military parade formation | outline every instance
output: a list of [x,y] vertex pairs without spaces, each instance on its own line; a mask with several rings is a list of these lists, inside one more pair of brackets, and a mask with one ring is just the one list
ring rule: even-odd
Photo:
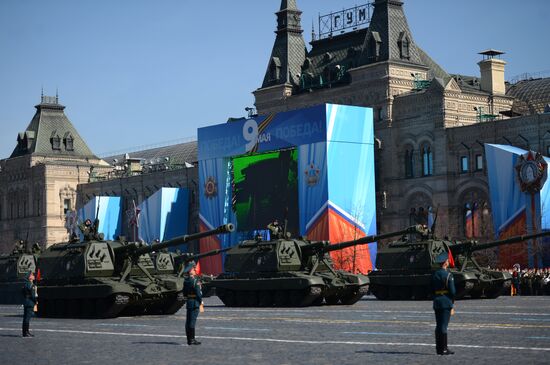
[[[515,274],[477,267],[484,275],[464,271],[467,259],[474,260],[466,253],[478,247],[490,247],[550,235],[546,232],[487,243],[440,241],[425,226],[417,225],[401,231],[377,235],[332,245],[326,241],[311,241],[294,238],[276,223],[268,225],[272,235],[269,241],[258,239],[241,242],[230,248],[198,254],[178,254],[167,252],[166,248],[187,243],[195,239],[232,232],[235,228],[230,224],[208,231],[147,245],[142,243],[119,241],[104,241],[95,224],[82,224],[83,241],[56,244],[41,252],[27,246],[25,241],[19,241],[11,254],[0,257],[0,296],[2,303],[23,305],[22,337],[32,337],[29,320],[35,314],[41,317],[87,318],[109,318],[119,316],[174,314],[186,303],[185,333],[188,345],[200,345],[195,336],[197,318],[204,309],[201,276],[197,272],[197,264],[201,258],[225,253],[225,272],[205,282],[227,307],[298,307],[341,304],[353,305],[370,291],[380,300],[394,299],[407,300],[432,299],[436,318],[435,341],[437,355],[453,355],[448,344],[447,330],[456,298],[495,298],[502,294],[542,294],[545,271],[513,269]],[[329,252],[397,236],[401,239],[386,244],[379,252],[378,261],[381,269],[366,275],[354,274],[334,268]],[[417,261],[424,255],[429,259],[425,272],[417,269]],[[398,262],[405,253],[408,263]],[[399,281],[395,269],[410,271],[399,273]],[[482,276],[489,284],[479,281]]]
[[319,17],[317,35],[313,27],[309,51],[303,36],[301,13],[295,1],[280,0],[275,40],[262,85],[253,92],[255,101],[246,118],[229,118],[226,123],[198,128],[196,142],[160,147],[153,158],[125,154],[100,158],[93,154],[66,116],[57,97],[43,95],[28,129],[18,134],[15,152],[0,164],[0,250],[0,290],[0,365],[21,363],[244,364],[273,364],[440,363],[448,361],[480,363],[546,363],[550,347],[550,266],[550,229],[548,224],[550,193],[544,189],[550,152],[550,78],[537,87],[545,91],[544,110],[533,108],[524,92],[509,93],[522,84],[505,81],[502,50],[481,51],[480,78],[447,73],[414,42],[403,9],[404,0],[374,0]]

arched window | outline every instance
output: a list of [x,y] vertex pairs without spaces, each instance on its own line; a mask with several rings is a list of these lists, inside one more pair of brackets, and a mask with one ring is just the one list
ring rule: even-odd
[[60,136],[56,134],[52,134],[51,141],[53,151],[54,150],[61,150],[61,140]]
[[374,62],[378,61],[378,59],[380,55],[380,46],[382,42],[381,38],[378,32],[371,32],[371,37],[369,41],[368,49],[369,59]]
[[422,175],[425,176],[429,176],[433,175],[433,153],[430,146],[429,145],[425,145],[422,149]]
[[269,68],[270,81],[278,81],[281,75],[281,70],[282,66],[279,58],[277,57],[272,57]]
[[410,178],[414,177],[414,152],[413,148],[408,148],[405,152],[405,162],[404,160],[405,166],[405,176],[406,178]]
[[408,36],[405,32],[401,32],[398,41],[398,47],[400,51],[400,58],[403,59],[410,59],[410,40]]
[[69,132],[67,132],[64,137],[64,139],[65,149],[68,151],[73,151],[74,149],[73,143],[74,139],[71,133]]
[[486,202],[476,201],[467,202],[464,206],[464,236],[467,238],[471,238],[482,237],[484,234],[486,229],[485,227],[486,223],[485,220],[488,219],[488,208]]

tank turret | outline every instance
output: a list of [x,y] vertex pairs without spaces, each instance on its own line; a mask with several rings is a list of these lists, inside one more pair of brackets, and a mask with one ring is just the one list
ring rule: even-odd
[[40,253],[40,249],[39,245],[35,243],[31,248],[26,240],[18,240],[14,246],[14,248],[10,254],[0,256],[0,304],[22,304],[23,300],[22,287],[26,279],[26,275],[31,271],[36,273],[36,262]]
[[38,263],[43,278],[38,287],[40,316],[57,317],[113,317],[121,314],[130,315],[155,313],[166,314],[175,313],[183,305],[184,301],[181,291],[183,287],[183,279],[175,276],[173,270],[173,263],[169,257],[166,266],[171,269],[169,276],[157,269],[149,253],[189,242],[196,239],[232,231],[234,227],[230,224],[208,231],[182,236],[153,245],[145,245],[135,242],[97,240],[100,236],[96,235],[92,239],[76,243],[65,243],[52,246],[42,253]]
[[431,294],[430,285],[431,273],[439,267],[435,262],[435,258],[443,252],[447,252],[454,263],[450,270],[454,277],[457,290],[457,299],[467,296],[474,298],[479,298],[483,296],[487,298],[496,298],[511,285],[511,275],[507,272],[485,268],[478,264],[473,256],[474,252],[503,245],[516,243],[531,239],[550,235],[550,231],[529,235],[524,235],[483,243],[471,240],[462,242],[438,239],[429,234],[423,234],[419,237],[393,242],[383,248],[379,248],[377,256],[377,271],[370,272],[371,290],[378,299],[428,299]]
[[220,299],[228,306],[303,306],[325,303],[330,304],[354,304],[368,291],[368,282],[366,275],[351,273],[335,269],[328,253],[356,245],[365,244],[386,238],[423,231],[419,225],[387,234],[369,236],[346,242],[331,245],[329,241],[310,241],[305,239],[279,238],[268,241],[258,240],[243,241],[227,251],[224,266],[225,272],[216,277],[212,282]]

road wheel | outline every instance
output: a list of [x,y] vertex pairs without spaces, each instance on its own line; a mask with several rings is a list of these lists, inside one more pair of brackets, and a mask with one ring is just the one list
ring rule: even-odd
[[360,291],[355,291],[344,295],[341,299],[341,303],[344,305],[353,305],[363,297],[364,293]]
[[223,297],[223,301],[225,305],[229,307],[233,307],[236,305],[235,300],[235,293],[231,290],[224,290],[225,293]]
[[477,299],[481,298],[483,291],[481,290],[472,290],[470,293],[470,297],[473,299]]
[[402,286],[397,288],[398,292],[398,299],[401,300],[408,300],[411,298],[412,294],[411,288],[406,286]]
[[325,301],[327,305],[335,305],[337,304],[339,300],[338,296],[334,295],[330,296],[325,297]]
[[254,291],[248,291],[247,294],[246,298],[247,300],[247,306],[250,307],[257,307],[259,302],[259,297],[258,292]]
[[61,299],[57,299],[54,303],[54,313],[55,317],[62,317],[66,316],[66,305],[65,301]]
[[485,296],[489,299],[494,299],[498,297],[502,294],[503,290],[503,287],[499,286],[496,286],[496,287],[485,290]]
[[280,307],[286,306],[288,303],[288,296],[286,292],[282,290],[279,290],[275,292],[274,298],[274,302],[275,306]]
[[259,306],[264,307],[268,307],[273,305],[273,301],[272,294],[270,291],[260,291],[259,296]]
[[312,303],[312,306],[318,306],[322,305],[324,297],[323,296],[319,296],[319,297],[315,299]]

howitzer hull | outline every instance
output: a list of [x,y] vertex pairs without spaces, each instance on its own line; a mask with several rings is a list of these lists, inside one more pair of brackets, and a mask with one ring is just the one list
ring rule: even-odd
[[183,287],[183,280],[179,283],[169,283],[165,282],[151,283],[145,278],[132,278],[124,282],[117,281],[110,278],[105,278],[100,280],[91,280],[73,285],[39,285],[38,290],[39,303],[38,308],[38,315],[42,317],[83,318],[110,318],[119,316],[155,314],[172,314],[178,311],[185,303],[181,291]]
[[356,275],[344,272],[339,272],[337,278],[330,272],[318,272],[313,275],[308,275],[303,272],[279,272],[281,273],[233,274],[221,274],[213,280],[212,285],[216,287],[216,293],[226,306],[235,307],[284,307],[288,306],[299,307],[322,304],[324,299],[326,304],[342,304],[351,305],[358,301],[368,291],[368,278],[363,275]]
[[474,299],[483,298],[491,299],[496,298],[510,288],[512,276],[508,273],[483,267],[477,263],[473,253],[477,251],[550,235],[550,232],[542,232],[537,234],[517,236],[495,241],[480,244],[476,241],[456,242],[441,240],[425,235],[417,239],[404,238],[379,249],[377,255],[378,271],[374,271],[369,274],[371,282],[371,292],[379,299],[385,300],[390,299],[427,299],[431,297],[431,274],[441,266],[435,259],[443,253],[453,260],[457,267],[449,269],[455,281],[456,293],[455,300],[467,297]]
[[21,305],[23,302],[23,298],[22,289],[24,285],[25,281],[10,281],[12,282],[0,283],[0,304],[14,304]]
[[303,239],[278,238],[270,241],[254,240],[243,241],[226,252],[225,272],[214,279],[211,285],[216,287],[217,294],[226,306],[273,306],[278,307],[319,305],[324,303],[330,305],[339,304],[352,305],[368,292],[369,278],[365,275],[352,273],[335,269],[329,255],[329,252],[369,243],[380,239],[419,231],[417,226],[396,232],[365,237],[332,245],[327,241],[310,241]]
[[[378,299],[383,300],[427,300],[432,298],[431,287],[432,271],[418,272],[408,272],[374,271],[368,275],[371,283],[370,290],[373,295]],[[466,298],[477,299],[482,298],[493,299],[498,297],[510,287],[511,281],[511,275],[506,272],[484,269],[482,271],[476,270],[469,270],[461,271],[453,269],[450,270],[455,280],[455,285],[457,293],[455,299],[461,299]]]
[[107,279],[102,282],[96,282],[80,283],[76,285],[39,285],[38,290],[38,316],[43,317],[72,318],[109,318],[118,316],[128,305],[133,298],[134,293],[130,285],[116,282],[112,280]]

